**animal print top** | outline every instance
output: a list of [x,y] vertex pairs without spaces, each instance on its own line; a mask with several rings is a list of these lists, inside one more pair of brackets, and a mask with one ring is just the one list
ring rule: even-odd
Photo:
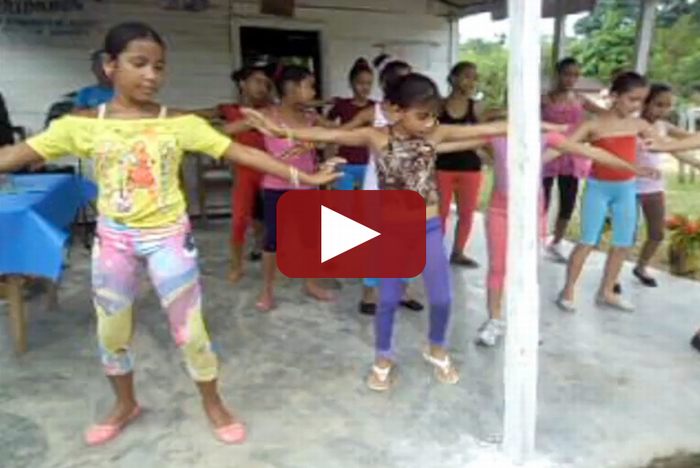
[[437,205],[439,201],[436,179],[436,149],[434,145],[422,138],[398,139],[393,134],[391,127],[388,148],[377,155],[376,164],[379,183],[379,188],[383,190],[410,190],[418,192],[424,199],[427,206]]

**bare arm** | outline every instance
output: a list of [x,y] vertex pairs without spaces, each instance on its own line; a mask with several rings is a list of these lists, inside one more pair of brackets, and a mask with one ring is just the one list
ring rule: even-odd
[[340,126],[341,129],[348,130],[369,126],[373,125],[374,117],[374,107],[370,107],[363,110],[356,114],[354,118],[346,123]]
[[[264,152],[254,148],[232,142],[224,154],[223,157],[235,162],[255,169],[262,172],[276,176],[283,179],[292,179],[295,169],[291,166],[276,159]],[[323,171],[313,174],[309,174],[302,171],[298,171],[299,182],[309,185],[320,186],[331,182],[343,175],[340,173]]]
[[594,114],[600,114],[606,112],[607,110],[606,108],[601,106],[597,103],[585,95],[580,96],[582,103],[583,107],[585,111]]
[[[591,137],[594,124],[592,121],[586,121],[577,128],[574,132],[567,140],[567,142],[574,143],[581,143],[589,140]],[[563,153],[554,148],[547,148],[543,155],[543,162],[547,163],[562,155]]]
[[496,121],[496,122],[474,125],[439,125],[430,137],[433,142],[437,145],[443,142],[450,142],[462,140],[476,139],[490,136],[506,134],[508,129],[508,121]]
[[295,128],[283,127],[265,116],[261,113],[250,109],[244,109],[248,124],[262,132],[276,136],[281,138],[285,137],[305,141],[317,143],[335,143],[345,146],[368,147],[381,147],[377,143],[379,132],[373,128],[369,127],[359,128],[352,130],[341,128],[334,128],[312,127]]
[[671,153],[672,156],[681,162],[692,166],[697,169],[700,169],[700,160],[693,156],[688,154],[682,153]]
[[568,140],[565,140],[556,146],[556,150],[566,153],[574,153],[585,157],[603,165],[618,169],[628,170],[637,173],[639,172],[637,167],[622,159],[615,156],[607,151],[597,147]]
[[668,136],[669,136],[675,139],[682,139],[687,138],[695,134],[685,130],[670,123],[666,122],[665,123],[667,127]]
[[42,162],[45,160],[26,143],[20,143],[15,145],[2,147],[0,149],[0,173],[7,173],[21,168],[27,165]]
[[231,136],[236,136],[242,133],[249,131],[253,129],[246,120],[238,120],[238,121],[226,123],[222,128],[223,132]]
[[454,153],[467,150],[472,150],[483,147],[488,144],[488,140],[484,138],[480,138],[476,139],[458,141],[439,143],[436,148],[439,154],[446,154]]

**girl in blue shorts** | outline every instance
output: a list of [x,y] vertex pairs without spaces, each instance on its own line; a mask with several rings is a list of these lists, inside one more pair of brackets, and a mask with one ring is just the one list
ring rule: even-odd
[[[574,292],[576,284],[588,255],[600,242],[606,219],[609,213],[612,219],[612,245],[605,266],[604,274],[597,295],[596,304],[624,311],[633,311],[634,305],[619,294],[615,293],[615,285],[624,261],[634,243],[637,218],[636,195],[636,172],[628,170],[613,169],[594,162],[586,186],[581,207],[581,238],[568,259],[566,283],[557,300],[559,307],[566,311],[575,312]],[[640,111],[649,91],[647,80],[642,76],[632,71],[618,74],[611,86],[612,107],[593,120],[583,123],[570,138],[575,141],[586,141],[634,165],[636,161],[639,137],[655,138],[656,134],[648,122],[635,116]],[[658,171],[647,169],[639,173],[652,177],[658,177]]]

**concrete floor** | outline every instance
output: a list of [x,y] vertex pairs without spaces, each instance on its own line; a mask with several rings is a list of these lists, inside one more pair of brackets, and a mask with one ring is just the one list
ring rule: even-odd
[[[185,373],[153,293],[147,289],[138,304],[138,328],[135,338],[138,394],[148,412],[119,439],[106,447],[91,450],[82,444],[81,431],[108,408],[112,397],[98,365],[90,300],[88,254],[77,246],[60,293],[61,310],[48,312],[40,299],[30,305],[29,353],[18,359],[12,355],[4,306],[0,308],[0,466],[5,468],[64,467],[105,467],[368,468],[496,467],[496,462],[484,462],[500,439],[502,400],[502,349],[480,349],[473,344],[474,333],[485,316],[484,268],[474,271],[455,270],[455,307],[451,333],[454,355],[463,376],[457,387],[439,386],[419,355],[426,329],[426,313],[402,312],[397,330],[400,366],[398,386],[389,394],[374,394],[365,388],[364,379],[372,358],[372,320],[355,313],[360,287],[358,281],[344,281],[338,305],[320,305],[301,298],[298,280],[283,280],[279,294],[280,309],[266,316],[252,309],[259,282],[259,265],[253,265],[248,278],[232,289],[225,280],[227,264],[227,226],[222,222],[198,231],[204,279],[206,313],[211,332],[221,351],[223,392],[250,426],[250,441],[242,447],[226,447],[214,441],[198,403],[196,392]],[[604,257],[593,257],[581,285],[580,313],[564,315],[551,304],[565,269],[549,262],[542,265],[542,302],[538,450],[549,465],[586,468],[639,466],[656,456],[680,450],[700,450],[700,356],[687,345],[691,334],[699,325],[700,285],[659,273],[660,289],[641,289],[625,271],[624,285],[640,308],[631,316],[595,309],[592,298]],[[470,250],[485,264],[484,241],[479,230]]]

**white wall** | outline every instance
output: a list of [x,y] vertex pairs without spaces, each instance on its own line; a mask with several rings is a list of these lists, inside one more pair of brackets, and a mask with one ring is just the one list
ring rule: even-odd
[[212,1],[213,7],[207,11],[196,13],[162,10],[158,0],[114,0],[100,3],[84,0],[86,10],[77,14],[65,14],[57,17],[87,19],[95,22],[83,36],[45,37],[5,27],[0,19],[0,92],[5,96],[13,121],[36,131],[41,128],[47,108],[63,94],[92,83],[89,67],[89,52],[100,47],[104,33],[109,26],[121,21],[138,19],[150,23],[165,36],[169,44],[169,81],[162,95],[163,101],[174,107],[200,107],[231,99],[233,91],[228,76],[232,68],[239,63],[238,25],[267,25],[272,27],[313,29],[321,31],[323,53],[325,90],[327,95],[347,95],[347,71],[358,56],[373,57],[381,51],[380,43],[390,53],[411,62],[417,69],[430,75],[444,88],[444,80],[449,64],[449,45],[451,39],[447,20],[428,14],[428,0],[320,0],[298,1],[294,20],[260,15],[257,1],[234,1],[230,7],[225,0]]
[[[82,35],[48,37],[8,26],[4,19],[0,18],[0,92],[4,95],[14,124],[28,127],[33,132],[41,130],[49,106],[64,94],[93,83],[89,61],[90,52],[100,47],[106,30],[113,24],[128,20],[147,21],[162,34],[168,43],[169,79],[161,97],[163,102],[172,107],[187,108],[201,108],[232,99],[234,92],[229,76],[231,70],[240,64],[240,56],[238,28],[247,24],[292,29],[308,29],[321,31],[324,89],[327,96],[348,95],[347,73],[358,56],[372,58],[384,50],[413,64],[417,70],[427,73],[443,87],[450,60],[450,28],[447,20],[429,14],[429,0],[298,0],[295,17],[291,19],[260,15],[258,1],[237,1],[213,0],[211,10],[197,13],[164,10],[159,7],[160,0],[111,0],[98,3],[91,0],[83,0],[86,9],[79,13],[59,14],[56,18],[91,22]],[[196,200],[193,161],[188,161],[186,172],[191,199]],[[48,15],[32,15],[32,18],[47,19]]]

